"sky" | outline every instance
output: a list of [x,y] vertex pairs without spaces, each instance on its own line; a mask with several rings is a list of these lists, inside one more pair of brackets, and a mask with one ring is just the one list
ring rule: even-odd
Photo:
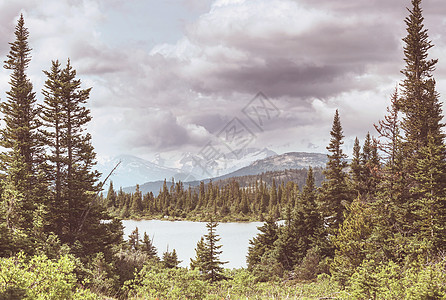
[[[383,118],[391,94],[403,78],[400,71],[404,66],[402,38],[406,35],[404,19],[407,15],[408,0],[317,0],[44,0],[0,0],[0,60],[5,60],[19,14],[23,13],[30,34],[29,43],[32,50],[32,59],[28,72],[39,100],[43,99],[41,90],[46,79],[42,70],[49,70],[53,59],[65,63],[69,57],[84,88],[93,87],[89,103],[93,119],[88,126],[99,159],[125,154],[132,154],[146,159],[180,157],[185,153],[210,154],[213,150],[237,152],[246,147],[270,149],[278,153],[301,151],[326,153],[334,112],[339,110],[345,137],[345,150],[350,156],[355,136],[363,140],[368,131],[375,136],[373,124]],[[434,75],[443,103],[446,93],[446,2],[442,0],[424,0],[422,5],[429,36],[435,46],[430,52],[430,58],[440,59]],[[9,71],[0,69],[0,101],[8,89]]]

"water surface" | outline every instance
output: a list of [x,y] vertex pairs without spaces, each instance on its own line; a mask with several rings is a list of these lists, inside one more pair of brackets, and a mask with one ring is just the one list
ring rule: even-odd
[[[197,243],[201,237],[207,234],[206,222],[176,221],[146,220],[123,220],[124,230],[124,238],[126,239],[137,226],[142,240],[142,238],[145,231],[149,235],[158,251],[158,256],[162,258],[162,254],[168,247],[169,251],[176,250],[179,260],[182,260],[181,266],[185,267],[190,265],[190,258],[195,258],[195,248]],[[246,256],[249,244],[249,240],[256,236],[258,232],[257,227],[262,225],[262,222],[251,222],[249,223],[219,223],[215,231],[221,238],[218,244],[223,245],[221,249],[223,251],[220,257],[220,261],[229,261],[223,266],[226,268],[239,268],[246,267]]]

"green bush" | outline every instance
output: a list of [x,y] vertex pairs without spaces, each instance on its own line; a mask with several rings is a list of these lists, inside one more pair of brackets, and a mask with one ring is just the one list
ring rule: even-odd
[[63,256],[57,260],[50,260],[44,255],[34,256],[28,262],[23,252],[17,255],[9,258],[0,258],[0,299],[100,299],[88,290],[80,289],[77,285],[77,279],[74,272],[75,264],[74,258],[69,255]]
[[344,298],[359,299],[369,298],[376,299],[446,299],[446,283],[445,262],[443,261],[434,264],[422,265],[414,265],[404,268],[393,262],[383,263],[376,264],[373,260],[365,260],[350,279],[348,288],[344,292]]
[[207,292],[207,282],[203,281],[202,278],[197,270],[190,270],[183,268],[162,269],[157,265],[146,265],[142,270],[138,272],[134,280],[126,281],[124,288],[128,293],[128,296],[132,298],[141,299],[204,299]]

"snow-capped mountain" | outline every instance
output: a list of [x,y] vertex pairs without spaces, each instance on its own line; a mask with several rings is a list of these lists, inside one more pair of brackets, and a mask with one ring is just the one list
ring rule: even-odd
[[147,182],[166,179],[170,180],[172,177],[176,180],[185,180],[183,179],[193,180],[197,178],[193,174],[183,173],[180,169],[162,166],[132,155],[120,155],[112,159],[98,163],[96,170],[102,173],[101,180],[104,180],[108,174],[112,171],[115,166],[119,163],[117,168],[109,178],[109,181],[112,181],[115,188],[133,186]]
[[[272,171],[281,171],[289,169],[302,169],[307,168],[310,166],[314,168],[318,167],[325,168],[328,159],[326,154],[316,153],[296,152],[284,153],[286,154],[268,156],[250,163],[250,164],[235,171],[223,175],[205,179],[203,181],[207,184],[212,178],[213,182],[233,177],[252,175],[258,175],[265,172]],[[140,184],[140,190],[144,193],[153,192],[156,196],[163,184],[163,181],[157,181],[147,182],[143,184]],[[184,181],[184,186],[198,186],[202,179],[197,180],[188,180]],[[135,192],[135,185],[124,189],[127,192]],[[168,179],[167,183],[169,188],[171,184]],[[243,161],[242,163],[247,163],[247,161]]]
[[290,152],[288,153],[271,156],[253,162],[247,166],[230,173],[214,178],[213,181],[233,177],[249,175],[255,175],[270,171],[280,171],[288,169],[302,169],[307,168],[310,166],[314,168],[319,167],[325,168],[328,159],[326,154],[301,152]]
[[113,181],[114,188],[135,186],[137,184],[141,185],[148,182],[164,181],[165,178],[170,182],[173,177],[177,181],[190,181],[201,180],[227,174],[246,166],[257,160],[266,158],[277,154],[266,148],[262,149],[248,148],[243,150],[237,157],[228,155],[200,165],[200,158],[197,154],[189,153],[185,153],[181,158],[164,158],[161,154],[157,154],[154,159],[150,161],[131,155],[120,155],[114,158],[99,162],[96,169],[103,174],[100,180],[104,180],[114,167],[120,162],[118,167],[109,178],[106,185],[111,181]]
[[236,154],[237,156],[231,153],[228,153],[223,156],[218,156],[214,159],[205,161],[200,154],[192,153],[185,153],[178,163],[181,169],[184,173],[193,172],[199,180],[221,176],[235,171],[241,168],[245,167],[258,160],[277,155],[275,152],[266,148],[261,149],[255,148],[246,148]]

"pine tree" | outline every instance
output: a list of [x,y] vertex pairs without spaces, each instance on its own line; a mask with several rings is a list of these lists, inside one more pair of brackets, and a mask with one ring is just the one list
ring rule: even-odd
[[4,194],[2,198],[10,215],[15,215],[14,222],[10,219],[7,223],[10,228],[31,230],[34,209],[45,203],[46,188],[44,178],[39,175],[43,164],[43,159],[41,139],[39,132],[38,110],[36,106],[36,100],[32,84],[28,78],[26,72],[31,59],[31,49],[28,44],[29,31],[24,25],[24,19],[22,14],[15,29],[16,40],[10,44],[11,48],[4,66],[8,70],[12,71],[9,83],[10,89],[7,93],[7,100],[1,103],[0,108],[5,126],[0,131],[1,136],[0,145],[6,150],[0,155],[2,174],[6,174],[8,193],[18,195],[14,198],[6,199],[8,195]]
[[370,133],[368,132],[365,139],[361,156],[361,188],[360,192],[364,200],[368,200],[372,198],[376,190],[378,182],[378,177],[380,166],[379,158],[377,151],[377,142],[371,138]]
[[327,150],[332,154],[328,154],[328,160],[326,168],[323,173],[325,176],[325,180],[322,185],[319,199],[322,212],[329,230],[333,233],[342,223],[344,219],[344,214],[345,208],[351,201],[352,196],[347,181],[347,175],[344,171],[347,165],[346,156],[343,152],[341,147],[343,143],[343,133],[338,110],[336,111],[331,132],[331,139]]
[[405,77],[402,86],[402,96],[399,102],[399,107],[403,114],[403,120],[401,125],[406,139],[405,148],[405,153],[409,160],[414,157],[421,148],[427,145],[429,140],[429,136],[434,137],[434,141],[438,145],[443,142],[443,135],[441,132],[443,125],[441,122],[442,118],[441,104],[438,98],[438,94],[435,90],[435,80],[431,77],[438,59],[428,59],[428,51],[434,46],[428,38],[427,29],[424,29],[422,10],[420,6],[422,0],[412,0],[412,8],[409,15],[405,20],[408,34],[403,40],[405,42],[404,53],[406,65],[402,72]]
[[51,166],[48,173],[53,182],[54,190],[54,199],[51,212],[57,213],[56,230],[62,242],[73,244],[76,240],[83,241],[91,240],[96,233],[102,235],[100,223],[100,219],[108,219],[109,216],[104,215],[103,209],[96,203],[97,194],[99,190],[97,182],[100,173],[91,169],[96,163],[95,158],[96,154],[91,143],[91,135],[85,132],[85,127],[91,119],[90,112],[85,106],[89,96],[91,88],[81,89],[81,81],[76,78],[76,72],[72,67],[69,59],[65,68],[61,69],[58,61],[53,61],[52,69],[46,73],[47,79],[44,91],[45,101],[42,110],[42,118],[46,129],[44,133]]
[[137,215],[141,214],[143,210],[142,198],[142,194],[139,188],[139,186],[137,183],[135,193],[132,194],[132,204],[131,208],[132,212],[133,213]]
[[372,214],[368,205],[357,198],[348,207],[349,213],[348,215],[340,227],[338,233],[334,238],[334,244],[336,248],[333,262],[331,266],[331,272],[343,285],[351,277],[355,270],[362,262],[366,257],[368,250],[368,239],[372,231],[371,226],[372,225],[371,218]]
[[[432,73],[435,69],[437,59],[428,59],[428,51],[433,47],[423,23],[424,19],[422,15],[421,0],[412,0],[412,7],[405,21],[407,26],[407,35],[403,40],[405,44],[404,51],[406,65],[402,72],[405,77],[402,86],[402,96],[399,101],[399,106],[403,115],[401,126],[404,138],[402,145],[403,172],[409,175],[406,181],[405,190],[410,190],[410,194],[400,201],[400,209],[406,217],[403,227],[409,236],[413,236],[419,239],[426,237],[426,233],[430,232],[429,242],[444,240],[446,238],[438,236],[435,238],[434,220],[439,218],[433,212],[435,207],[442,207],[446,195],[444,169],[436,168],[435,163],[439,168],[446,159],[446,155],[444,147],[444,140],[441,105],[438,94],[435,89],[436,83]],[[432,220],[430,225],[425,224],[425,220]],[[443,235],[442,230],[438,230],[438,234]],[[419,244],[419,240],[414,243]]]
[[199,242],[197,242],[197,245],[195,249],[196,254],[194,259],[190,258],[190,268],[193,269],[197,269],[201,271],[206,269],[206,264],[209,260],[209,253],[207,250],[205,240],[202,236]]
[[110,183],[106,198],[105,203],[106,203],[106,207],[111,208],[111,207],[113,208],[117,207],[117,194],[114,189],[113,183],[111,180]]
[[362,175],[361,152],[361,148],[359,142],[359,140],[356,136],[353,149],[353,157],[350,166],[351,172],[350,170],[351,178],[352,188],[359,196],[362,192]]
[[300,206],[301,216],[295,216],[296,222],[302,217],[304,231],[302,235],[306,245],[306,251],[313,247],[318,247],[323,253],[326,247],[326,235],[322,218],[317,206],[317,196],[314,176],[313,174],[313,170],[310,166],[309,168],[305,185],[298,201],[300,202],[297,208],[297,213]]
[[164,268],[178,268],[178,265],[182,262],[178,260],[178,257],[175,249],[174,248],[172,252],[169,252],[169,249],[167,248],[166,252],[163,253],[162,262]]
[[195,259],[191,260],[191,269],[197,268],[201,271],[205,279],[214,282],[223,279],[224,277],[222,274],[223,269],[222,265],[227,262],[220,262],[219,255],[223,252],[219,249],[223,246],[217,244],[220,239],[215,230],[218,225],[219,224],[211,219],[206,225],[208,232],[197,244],[196,250],[196,255]]
[[140,246],[140,242],[141,242],[140,238],[139,231],[138,227],[136,227],[129,236],[128,241],[128,243],[131,249],[135,250],[139,250]]
[[60,63],[57,60],[52,62],[51,71],[43,71],[47,78],[44,88],[42,92],[44,96],[44,104],[41,108],[41,113],[40,115],[44,129],[42,133],[46,145],[49,150],[47,156],[48,163],[50,167],[47,170],[47,176],[51,181],[53,186],[52,191],[52,200],[50,206],[50,213],[54,220],[52,221],[54,228],[52,228],[60,237],[63,232],[64,221],[66,220],[66,213],[68,209],[67,205],[62,197],[63,193],[63,187],[66,177],[66,170],[64,162],[65,156],[65,149],[63,145],[62,138],[64,127],[63,116],[64,112],[63,107],[62,88],[60,79],[61,75]]
[[248,270],[253,270],[254,266],[260,263],[262,256],[266,253],[271,251],[274,247],[274,243],[278,237],[278,225],[271,216],[268,216],[265,221],[263,225],[257,228],[261,232],[251,240],[249,242],[250,245],[248,249],[247,260]]
[[313,247],[326,248],[324,243],[325,233],[321,216],[317,208],[315,186],[313,172],[311,166],[308,171],[306,183],[304,187],[300,198],[294,210],[290,215],[287,219],[285,226],[281,227],[279,231],[279,235],[277,240],[274,244],[274,250],[275,256],[285,269],[292,270],[296,265],[300,263],[305,256],[308,250]]
[[[154,247],[153,242],[149,237],[146,232],[144,232],[143,241],[142,239],[141,246],[141,250],[146,253],[149,257],[154,259],[158,259],[157,254],[157,250],[155,246]],[[137,239],[135,236],[135,240]]]
[[438,252],[443,251],[446,247],[446,166],[445,145],[437,145],[433,137],[431,137],[429,143],[419,151],[419,158],[415,167],[414,179],[419,183],[410,190],[416,197],[417,201],[412,202],[410,207],[416,216],[413,226],[418,229],[416,235],[417,239],[421,241],[428,241],[428,254],[434,255]]
[[82,222],[85,222],[84,217],[92,201],[92,196],[96,194],[98,190],[97,181],[99,177],[99,172],[91,170],[96,163],[95,159],[96,155],[91,142],[91,135],[88,133],[84,134],[84,129],[87,123],[91,120],[90,111],[85,106],[86,102],[89,98],[91,88],[81,89],[81,81],[76,78],[76,72],[71,65],[70,60],[68,60],[66,67],[61,71],[62,95],[64,102],[64,125],[66,129],[62,137],[63,144],[66,149],[66,164],[67,168],[66,189],[65,193],[68,201],[68,220],[69,230],[68,241],[73,243],[82,226]]

